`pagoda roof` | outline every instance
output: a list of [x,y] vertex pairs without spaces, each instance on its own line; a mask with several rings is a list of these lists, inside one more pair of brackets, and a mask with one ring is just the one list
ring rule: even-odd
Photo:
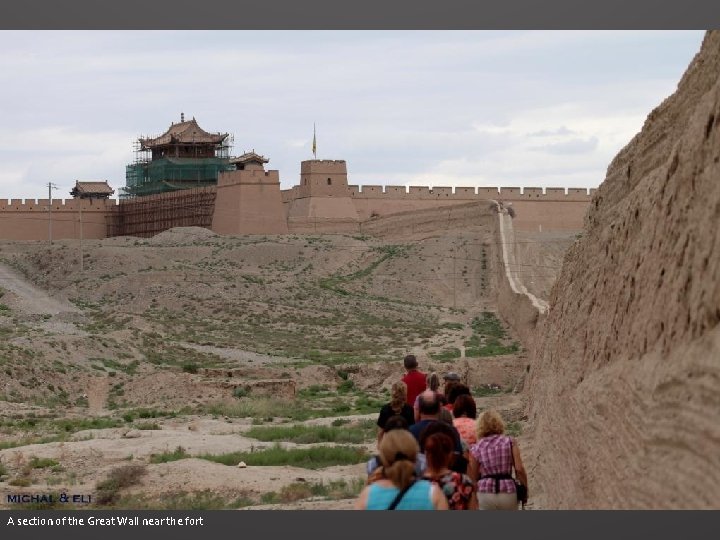
[[167,163],[178,165],[193,165],[197,166],[199,163],[208,164],[216,164],[220,165],[230,163],[226,158],[217,157],[195,158],[169,156],[171,157],[165,157],[149,162],[152,164],[162,166],[162,164]]
[[240,156],[236,157],[230,159],[230,163],[235,164],[240,164],[252,162],[267,163],[269,162],[269,159],[252,151],[244,153]]
[[107,181],[77,181],[75,186],[71,191],[71,195],[76,196],[87,194],[95,194],[110,195],[114,193],[114,191],[109,185]]
[[218,144],[228,137],[229,133],[208,133],[199,126],[194,117],[189,121],[184,121],[177,123],[173,123],[167,131],[158,137],[152,138],[140,138],[139,141],[143,149],[150,149],[157,147],[180,143],[201,143]]

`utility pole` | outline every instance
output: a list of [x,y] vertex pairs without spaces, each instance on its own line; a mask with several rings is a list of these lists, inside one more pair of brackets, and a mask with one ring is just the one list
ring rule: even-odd
[[82,203],[83,199],[81,197],[78,201],[80,206],[79,207],[79,229],[80,251],[80,268],[81,274],[84,270],[84,265],[83,242],[83,232],[82,209]]
[[456,309],[456,262],[457,248],[455,247],[453,254],[453,269],[452,273],[453,285],[453,309]]
[[52,189],[58,189],[56,185],[51,182],[48,182],[48,190],[49,194],[48,203],[48,215],[49,237],[49,244],[52,245]]

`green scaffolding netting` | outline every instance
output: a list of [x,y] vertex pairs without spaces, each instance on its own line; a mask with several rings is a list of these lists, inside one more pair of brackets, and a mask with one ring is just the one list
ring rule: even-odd
[[164,158],[147,162],[143,162],[131,164],[126,167],[126,185],[123,191],[125,196],[146,195],[194,187],[198,187],[216,184],[219,173],[233,168],[225,158]]

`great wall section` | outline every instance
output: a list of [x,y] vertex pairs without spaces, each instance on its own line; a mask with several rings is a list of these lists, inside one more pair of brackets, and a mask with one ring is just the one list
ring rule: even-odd
[[[511,414],[527,423],[521,439],[532,481],[531,494],[541,509],[717,508],[720,474],[720,256],[720,32],[709,32],[674,94],[649,114],[641,132],[611,161],[604,184],[596,190],[570,189],[350,185],[344,160],[310,160],[301,163],[299,184],[281,191],[279,171],[266,171],[260,160],[219,174],[215,185],[119,200],[0,200],[0,239],[14,241],[101,239],[126,235],[149,237],[175,227],[198,226],[236,242],[244,235],[291,236],[343,235],[341,248],[322,259],[324,272],[340,281],[319,281],[318,296],[371,267],[352,259],[366,235],[376,240],[426,237],[449,243],[449,231],[466,239],[476,233],[488,247],[491,285],[482,294],[466,293],[477,305],[492,305],[522,343],[522,376]],[[148,280],[153,264],[168,273],[161,251],[197,245],[192,239],[182,244],[161,235],[140,245],[147,248],[132,280]],[[412,294],[444,288],[447,309],[454,305],[457,239],[426,268],[452,270],[452,282],[427,280]],[[274,290],[262,280],[277,269],[265,263],[234,277],[257,296]],[[380,387],[392,378],[372,363],[344,375],[355,384]],[[530,282],[525,267],[542,268],[543,241],[555,246],[545,278]],[[463,356],[464,375],[480,383],[479,369],[494,371],[508,359],[489,360],[473,372]],[[387,290],[382,280],[369,279],[370,297],[385,306]],[[319,249],[304,242],[278,245],[274,254]],[[214,250],[198,241],[204,257],[229,256],[213,235]],[[95,277],[98,291],[128,276],[106,274]],[[328,366],[302,375],[314,383],[320,373],[339,379]],[[130,239],[112,238],[99,249],[113,250]],[[408,268],[400,264],[382,277],[391,279]],[[354,296],[344,289],[333,302],[345,302]],[[171,383],[156,384],[166,389],[186,375],[173,373]],[[257,248],[248,244],[233,247],[248,254]],[[235,271],[239,261],[231,259],[224,271]],[[254,315],[265,318],[269,310],[265,305]],[[215,296],[210,303],[213,311],[222,299]],[[283,296],[311,296],[292,290]],[[233,294],[229,284],[219,295]],[[113,253],[113,265],[124,259]],[[306,379],[297,390],[307,391]],[[328,309],[327,296],[319,309]],[[138,292],[135,302],[147,300]]]
[[[514,208],[513,226],[517,230],[531,232],[580,230],[595,190],[548,188],[430,187],[335,185],[332,191],[317,193],[296,186],[288,190],[281,190],[276,170],[248,175],[248,171],[221,173],[218,185],[122,200],[108,199],[52,199],[52,206],[47,199],[0,199],[0,238],[8,240],[32,240],[65,239],[97,239],[122,235],[149,236],[177,226],[201,226],[220,234],[347,233],[372,230],[371,223],[378,218],[403,213],[443,208],[472,203],[502,201]],[[335,170],[345,170],[345,161],[317,161],[302,164],[332,165]],[[334,173],[339,181],[347,175]]]
[[676,92],[650,113],[640,133],[614,158],[589,210],[582,237],[570,248],[551,296],[549,314],[540,321],[527,391],[535,446],[543,451],[534,465],[549,508],[717,508],[720,489],[720,181],[720,32],[711,31],[679,83]]

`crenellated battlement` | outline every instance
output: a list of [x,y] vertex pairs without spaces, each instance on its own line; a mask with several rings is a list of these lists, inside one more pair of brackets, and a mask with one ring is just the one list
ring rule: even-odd
[[109,217],[117,213],[118,201],[114,199],[52,199],[51,204],[49,199],[0,199],[0,238],[11,240],[48,240],[51,233],[53,239],[102,238],[107,237],[107,224]]
[[[379,185],[348,185],[349,195],[354,198],[417,199],[421,200],[438,199],[472,200],[479,199],[524,200],[573,201],[590,201],[596,189],[582,188],[563,188],[483,187],[446,187]],[[284,192],[283,200],[290,200],[295,192],[290,193]]]
[[[106,211],[110,208],[117,206],[118,202],[116,199],[52,199],[52,211],[71,211],[75,212],[81,209],[84,211]],[[48,212],[49,199],[0,199],[0,210],[8,212],[16,211],[21,212]]]

